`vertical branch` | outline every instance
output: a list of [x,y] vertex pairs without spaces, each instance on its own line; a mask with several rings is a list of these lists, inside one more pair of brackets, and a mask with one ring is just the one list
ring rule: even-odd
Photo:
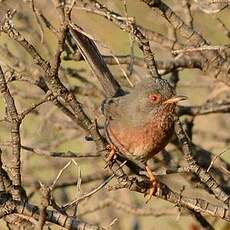
[[7,172],[3,169],[2,164],[2,160],[1,158],[2,152],[1,148],[0,151],[0,191],[13,192],[13,189],[12,182],[9,177]]
[[132,25],[133,29],[131,31],[133,30],[133,34],[136,38],[138,42],[139,48],[142,50],[144,57],[146,63],[150,74],[152,77],[156,77],[159,78],[160,76],[157,69],[155,61],[154,55],[151,50],[150,45],[148,40],[142,33],[138,28],[136,28],[134,24]]
[[[176,89],[178,81],[179,81],[179,71],[176,69],[172,71],[170,75],[169,81],[171,85],[172,85],[174,89]],[[174,40],[176,44],[177,40],[177,35],[176,31],[174,27],[170,27],[168,28],[168,32],[169,36],[168,34],[169,40],[170,38],[173,42]],[[173,54],[172,54],[175,58],[177,56]],[[174,49],[174,47],[171,48]]]
[[46,218],[47,213],[46,212],[48,205],[49,207],[50,197],[50,190],[48,186],[43,185],[42,184],[40,189],[42,197],[41,198],[41,207],[39,211],[40,211],[39,218],[39,220],[36,227],[36,230],[42,230],[45,224]]
[[[58,45],[53,59],[51,63],[51,66],[48,73],[49,77],[49,80],[51,84],[54,84],[55,79],[60,81],[58,77],[58,72],[61,62],[61,55],[64,49],[64,47],[66,35],[67,26],[63,23],[60,29],[60,31],[58,31]],[[58,83],[61,84],[61,83],[62,82]]]
[[19,118],[15,104],[14,99],[11,94],[7,86],[4,74],[3,73],[1,66],[0,69],[0,93],[2,94],[5,101],[6,107],[7,117],[10,122],[11,134],[12,155],[10,170],[12,176],[12,180],[13,184],[16,188],[14,196],[15,199],[20,199],[20,194],[19,196],[18,190],[21,186],[21,180],[20,163],[21,165],[20,158],[21,143],[20,136],[20,127],[21,121]]

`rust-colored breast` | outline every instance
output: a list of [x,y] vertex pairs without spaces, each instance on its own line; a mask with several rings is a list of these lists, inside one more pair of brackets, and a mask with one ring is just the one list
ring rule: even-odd
[[107,129],[107,134],[110,140],[119,150],[122,154],[127,155],[132,155],[135,159],[143,161],[147,160],[160,151],[166,146],[173,132],[173,117],[168,115],[163,116],[159,116],[157,120],[155,119],[148,123],[138,127],[131,127],[123,124],[118,121],[113,120],[109,122]]

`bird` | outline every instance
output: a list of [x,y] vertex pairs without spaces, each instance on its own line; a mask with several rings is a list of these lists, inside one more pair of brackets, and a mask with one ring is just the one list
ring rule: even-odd
[[163,149],[169,142],[174,130],[174,120],[176,103],[187,98],[184,96],[176,96],[175,89],[165,79],[159,78],[148,77],[139,82],[130,92],[122,96],[112,97],[105,100],[102,107],[102,111],[105,117],[105,136],[110,146],[111,152],[106,160],[111,160],[116,152],[122,155],[126,158],[146,164],[145,165],[146,171],[152,185],[148,200],[157,192],[157,184],[156,179],[147,163],[148,160]]

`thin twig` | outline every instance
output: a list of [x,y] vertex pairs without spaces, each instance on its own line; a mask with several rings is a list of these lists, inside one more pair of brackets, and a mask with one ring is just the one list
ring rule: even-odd
[[[113,173],[110,177],[106,179],[103,183],[98,186],[93,190],[86,194],[78,198],[67,204],[63,206],[63,209],[66,209],[71,207],[75,204],[77,204],[82,201],[85,200],[85,199],[90,197],[94,194],[100,190],[106,185],[115,177],[115,173]],[[128,161],[124,161],[120,166],[121,169],[127,162]]]
[[208,168],[207,167],[207,172],[209,172],[213,165],[216,160],[228,150],[230,149],[230,147],[227,147],[225,150],[214,156]]
[[50,187],[50,188],[52,191],[55,186],[57,182],[65,170],[69,167],[72,162],[73,161],[69,161],[59,172],[55,179],[54,180],[51,186]]

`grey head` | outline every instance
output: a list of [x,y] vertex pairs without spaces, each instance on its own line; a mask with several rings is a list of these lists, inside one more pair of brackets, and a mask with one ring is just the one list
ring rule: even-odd
[[124,96],[109,99],[105,102],[104,107],[104,113],[106,117],[112,120],[118,120],[127,124],[134,125],[144,124],[149,121],[155,116],[167,108],[175,108],[175,102],[179,100],[175,96],[175,91],[173,88],[166,80],[157,78],[146,78],[140,82],[134,87],[130,93]]

